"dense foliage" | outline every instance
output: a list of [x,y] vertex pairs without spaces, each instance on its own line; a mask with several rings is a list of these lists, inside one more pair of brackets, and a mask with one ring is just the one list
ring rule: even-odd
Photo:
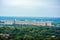
[[30,25],[0,25],[0,33],[7,34],[11,35],[7,38],[2,36],[0,36],[0,40],[60,40],[60,27],[48,26],[42,26]]

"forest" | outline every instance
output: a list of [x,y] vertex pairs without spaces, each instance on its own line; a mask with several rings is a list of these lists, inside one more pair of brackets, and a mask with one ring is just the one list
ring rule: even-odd
[[[26,25],[25,24],[23,25],[21,24],[21,25],[0,25],[0,40],[60,40],[60,27],[55,27],[55,26],[37,26],[37,25]],[[9,36],[7,36],[5,34],[9,34]],[[1,34],[3,34],[1,35]],[[4,36],[5,35],[5,36]]]

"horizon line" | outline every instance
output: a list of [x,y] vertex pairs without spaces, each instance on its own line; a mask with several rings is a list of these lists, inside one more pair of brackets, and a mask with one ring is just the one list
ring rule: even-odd
[[30,17],[34,18],[32,17],[39,18],[60,18],[60,17],[42,17],[30,16],[0,16],[1,17]]

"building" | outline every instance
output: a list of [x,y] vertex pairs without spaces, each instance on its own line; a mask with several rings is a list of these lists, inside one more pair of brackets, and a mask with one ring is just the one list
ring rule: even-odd
[[11,25],[22,24],[34,25],[38,25],[45,26],[52,26],[52,22],[47,22],[43,21],[45,22],[41,21],[37,22],[39,21],[22,21],[14,19],[14,21],[10,21],[6,20],[2,22],[5,22],[3,24]]
[[6,38],[11,37],[9,36],[11,35],[7,34],[0,33],[0,36],[2,36]]

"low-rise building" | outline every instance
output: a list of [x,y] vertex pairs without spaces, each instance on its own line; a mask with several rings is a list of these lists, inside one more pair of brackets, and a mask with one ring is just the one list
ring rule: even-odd
[[14,21],[7,21],[7,20],[2,22],[5,22],[3,24],[11,25],[14,24],[24,24],[35,25],[47,26],[51,26],[52,24],[52,22],[47,22],[43,21],[45,22],[41,21],[37,22],[39,21],[19,21],[15,19]]

